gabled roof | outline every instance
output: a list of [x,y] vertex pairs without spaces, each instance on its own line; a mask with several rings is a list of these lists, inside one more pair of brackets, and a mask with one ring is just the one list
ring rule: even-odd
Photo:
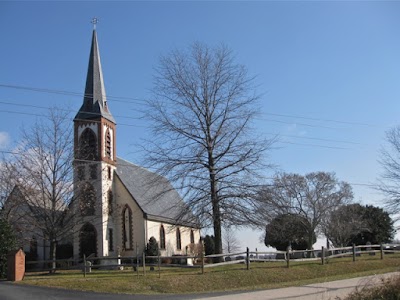
[[178,193],[166,178],[137,165],[117,157],[117,164],[116,173],[118,177],[142,210],[146,217],[151,220],[162,221],[179,225],[185,225],[193,227],[198,227],[195,218]]
[[115,123],[115,121],[108,108],[103,77],[99,51],[97,39],[97,35],[95,30],[93,30],[91,49],[90,53],[87,76],[86,82],[84,99],[83,104],[75,117],[75,120],[84,120],[99,119],[99,117],[103,117],[112,122]]

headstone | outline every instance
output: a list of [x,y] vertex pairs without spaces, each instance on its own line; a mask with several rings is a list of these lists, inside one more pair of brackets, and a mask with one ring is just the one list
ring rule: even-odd
[[91,273],[92,269],[92,262],[90,261],[86,261],[86,265],[85,268],[86,266],[86,271],[87,273]]

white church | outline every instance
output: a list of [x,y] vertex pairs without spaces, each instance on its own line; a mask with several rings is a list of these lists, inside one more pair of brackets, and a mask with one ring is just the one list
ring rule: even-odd
[[[99,257],[108,256],[134,256],[143,253],[151,237],[156,238],[162,256],[185,255],[189,245],[200,243],[200,227],[180,196],[167,179],[157,174],[123,159],[117,156],[116,142],[117,138],[116,122],[108,106],[100,59],[96,29],[93,32],[83,104],[74,118],[74,147],[73,178],[75,199],[71,206],[75,220],[71,239],[74,259],[81,259],[83,255]],[[32,218],[36,216],[26,214],[39,209],[26,209],[32,206],[28,201],[20,201],[24,198],[16,185],[4,208],[17,220],[18,231],[24,233],[23,226],[32,227]],[[24,252],[34,253],[38,260],[49,260],[50,242],[32,235],[36,228],[29,228],[21,239]],[[15,199],[24,203],[25,207],[12,207]]]
[[168,256],[178,254],[185,254],[189,244],[199,243],[201,231],[188,210],[183,216],[185,205],[182,199],[166,178],[118,157],[116,149],[117,132],[115,119],[112,115],[107,102],[98,45],[96,30],[94,28],[93,33],[83,104],[74,119],[74,146],[75,150],[74,169],[74,189],[80,204],[75,206],[75,218],[87,219],[86,223],[77,222],[81,228],[75,228],[73,240],[74,257],[78,258],[84,255],[107,256],[134,256],[137,252],[142,253],[151,237],[156,237],[162,256]]

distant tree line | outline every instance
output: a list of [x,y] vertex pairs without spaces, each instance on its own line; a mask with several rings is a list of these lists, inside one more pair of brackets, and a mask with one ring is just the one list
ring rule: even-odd
[[304,175],[283,173],[276,176],[271,185],[263,187],[260,191],[260,202],[259,217],[266,222],[264,244],[279,250],[286,250],[288,246],[295,250],[306,249],[311,249],[316,240],[316,236],[324,234],[334,247],[341,247],[355,244],[360,245],[386,243],[392,241],[394,234],[394,223],[389,214],[381,208],[370,205],[352,204],[353,196],[352,189],[348,183],[338,180],[334,173],[316,172]]

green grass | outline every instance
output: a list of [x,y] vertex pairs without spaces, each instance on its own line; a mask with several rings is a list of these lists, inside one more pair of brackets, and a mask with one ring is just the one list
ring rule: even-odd
[[384,260],[380,260],[377,256],[369,256],[357,257],[357,262],[352,262],[351,258],[336,259],[323,266],[320,261],[308,262],[291,262],[290,269],[286,268],[286,264],[281,262],[252,263],[249,271],[243,264],[205,269],[205,274],[201,274],[201,269],[161,268],[161,279],[157,270],[151,272],[147,269],[145,277],[140,269],[139,276],[131,270],[117,271],[105,271],[95,270],[84,278],[82,272],[74,271],[60,271],[54,275],[42,274],[27,274],[21,284],[34,285],[79,290],[113,293],[140,294],[173,294],[244,290],[267,289],[302,285],[312,283],[329,281],[361,276],[391,272],[399,270],[400,264],[400,254],[386,255]]

